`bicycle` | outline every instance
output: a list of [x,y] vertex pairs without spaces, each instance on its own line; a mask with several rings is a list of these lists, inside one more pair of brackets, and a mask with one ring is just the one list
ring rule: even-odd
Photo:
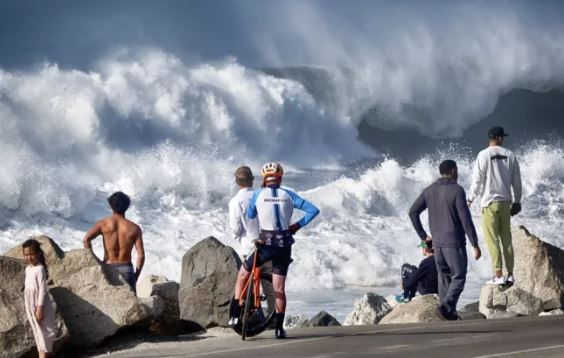
[[256,246],[253,252],[253,265],[248,278],[245,283],[244,287],[239,298],[233,297],[230,304],[230,316],[232,316],[233,304],[239,304],[244,309],[240,310],[239,322],[232,327],[244,340],[248,337],[252,337],[261,333],[269,327],[274,317],[275,311],[275,298],[271,273],[264,272],[261,268],[256,265],[258,250]]

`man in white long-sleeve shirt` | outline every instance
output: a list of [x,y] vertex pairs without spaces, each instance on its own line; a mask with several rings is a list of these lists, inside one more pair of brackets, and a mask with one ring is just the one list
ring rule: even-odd
[[253,248],[253,243],[258,237],[258,223],[257,219],[251,219],[246,215],[250,200],[254,192],[252,187],[254,178],[251,169],[246,166],[240,166],[235,172],[235,181],[240,189],[236,195],[229,201],[229,221],[232,231],[234,239],[240,243],[240,253],[244,255],[250,252]]
[[[469,206],[477,198],[481,197],[482,216],[484,236],[492,261],[494,276],[488,283],[495,284],[513,284],[515,280],[513,276],[514,259],[510,223],[510,218],[520,212],[522,191],[521,180],[519,165],[514,153],[503,147],[504,139],[507,135],[502,127],[492,127],[489,132],[489,147],[483,150],[479,154],[474,167],[472,182],[468,202]],[[503,266],[502,255],[505,262],[507,273],[507,280],[503,275]],[[513,188],[513,197],[510,189]]]

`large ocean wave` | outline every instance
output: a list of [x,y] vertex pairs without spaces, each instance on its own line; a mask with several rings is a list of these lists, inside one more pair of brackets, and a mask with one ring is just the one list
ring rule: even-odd
[[[186,64],[173,55],[154,49],[119,52],[100,60],[90,71],[66,69],[49,62],[29,71],[0,71],[0,151],[3,165],[0,174],[0,251],[4,251],[34,233],[46,233],[67,249],[80,247],[83,234],[99,217],[109,214],[105,199],[113,190],[123,190],[134,198],[129,217],[143,225],[148,262],[145,272],[179,279],[181,257],[188,248],[210,234],[227,244],[237,246],[230,238],[227,222],[227,202],[235,191],[232,174],[237,165],[248,164],[257,172],[264,160],[282,161],[299,192],[319,206],[322,214],[312,225],[297,235],[292,276],[288,283],[291,290],[304,290],[315,287],[333,288],[354,285],[386,285],[397,281],[397,268],[405,261],[418,262],[417,240],[406,214],[417,194],[437,177],[437,164],[448,156],[460,162],[461,184],[468,189],[473,155],[455,146],[436,153],[421,153],[419,160],[407,165],[391,157],[377,160],[374,152],[358,142],[356,125],[364,109],[397,107],[379,104],[391,100],[398,92],[359,90],[347,93],[338,83],[351,83],[364,69],[347,77],[341,69],[323,69],[333,75],[323,80],[326,85],[266,70],[249,69],[230,59],[218,63]],[[523,212],[514,223],[528,225],[532,231],[558,246],[564,245],[560,234],[564,228],[564,159],[562,142],[532,142],[518,150],[524,182]],[[455,120],[448,125],[448,110],[429,131],[437,134],[445,128],[464,128],[467,124]],[[490,274],[487,260],[470,264],[474,273],[481,277]],[[487,113],[491,107],[465,97],[471,112]],[[406,73],[396,85],[405,89],[411,85]],[[399,112],[388,112],[398,114],[398,125],[412,126]],[[400,95],[399,102],[416,104],[421,101]],[[551,77],[541,70],[540,80]],[[485,99],[498,92],[485,92]],[[94,250],[102,252],[98,241]],[[319,98],[325,87],[327,96]],[[475,212],[476,225],[481,220]],[[432,100],[424,106],[437,104]]]

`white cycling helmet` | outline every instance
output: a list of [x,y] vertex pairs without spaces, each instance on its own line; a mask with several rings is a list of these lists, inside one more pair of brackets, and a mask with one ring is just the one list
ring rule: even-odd
[[279,163],[269,162],[264,165],[261,170],[261,175],[264,179],[266,181],[278,180],[283,177],[284,172],[282,167]]

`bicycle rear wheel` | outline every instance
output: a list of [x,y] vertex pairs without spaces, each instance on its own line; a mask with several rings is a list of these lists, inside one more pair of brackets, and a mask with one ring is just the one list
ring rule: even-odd
[[[244,317],[244,309],[247,299],[242,304],[242,308],[238,324],[232,327],[239,335],[243,336],[243,322],[246,322],[246,327],[245,338],[254,336],[259,334],[268,328],[273,320],[275,312],[275,296],[272,281],[272,275],[269,273],[261,272],[261,282],[260,286],[261,304],[259,307],[253,307],[249,316]],[[230,307],[231,307],[240,303],[233,297]],[[247,294],[247,297],[253,297],[252,290],[251,293]],[[250,302],[251,306],[254,302]],[[230,316],[232,316],[232,312],[230,312]]]

